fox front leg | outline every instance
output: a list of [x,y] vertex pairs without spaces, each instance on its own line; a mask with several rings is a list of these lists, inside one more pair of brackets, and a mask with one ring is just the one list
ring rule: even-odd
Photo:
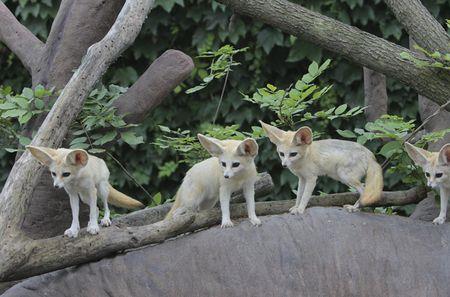
[[88,226],[87,227],[87,232],[94,235],[94,234],[98,234],[99,230],[100,230],[99,226],[98,221],[99,212],[97,206],[97,191],[95,187],[92,187],[90,191],[85,193],[81,193],[82,197],[84,201],[88,201],[90,210]]
[[72,212],[72,221],[71,226],[69,229],[65,230],[64,235],[70,238],[76,238],[78,235],[80,229],[79,220],[79,198],[77,194],[69,193],[71,210]]
[[433,220],[433,224],[437,224],[439,225],[445,223],[447,210],[448,202],[450,191],[450,190],[443,188],[445,187],[440,187],[440,212],[438,217]]
[[243,188],[243,193],[246,200],[246,202],[248,214],[249,219],[252,225],[257,226],[261,225],[261,221],[257,218],[255,211],[254,189],[254,181],[252,181],[244,183]]
[[296,197],[296,201],[295,205],[291,208],[289,210],[290,213],[295,214],[297,213],[297,210],[300,204],[301,200],[305,187],[305,180],[304,178],[299,176],[297,193]]
[[229,207],[231,195],[231,192],[228,187],[224,186],[220,186],[220,204],[222,216],[222,221],[221,226],[222,228],[233,227],[233,222],[231,221]]
[[310,199],[316,185],[317,177],[309,177],[311,178],[306,178],[304,189],[301,200],[299,206],[293,209],[292,208],[291,214],[303,214]]

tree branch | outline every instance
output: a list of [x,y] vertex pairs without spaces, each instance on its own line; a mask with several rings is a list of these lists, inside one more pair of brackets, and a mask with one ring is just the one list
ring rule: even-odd
[[44,44],[16,19],[4,3],[0,1],[0,41],[4,42],[9,49],[20,59],[22,63],[29,72],[32,73],[36,70],[37,64],[43,51]]
[[22,245],[22,253],[12,252],[12,256],[6,259],[2,259],[2,264],[0,267],[0,281],[6,281],[17,280],[71,266],[97,260],[120,251],[127,249],[140,247],[146,245],[162,242],[168,238],[184,233],[194,220],[194,214],[189,213],[178,216],[172,220],[161,221],[150,225],[128,228],[121,228],[116,226],[112,226],[107,228],[102,228],[101,232],[94,237],[85,233],[77,238],[71,239],[62,236],[26,242]]
[[411,37],[422,47],[432,52],[437,51],[444,53],[450,52],[450,37],[442,26],[429,12],[420,0],[385,0],[385,2],[396,17],[399,22],[403,25]]
[[280,29],[285,32],[299,37],[338,54],[355,63],[394,78],[412,87],[420,93],[430,98],[439,104],[445,103],[450,96],[450,90],[448,86],[450,82],[450,74],[425,67],[421,68],[409,61],[403,60],[400,56],[401,52],[406,52],[413,56],[417,55],[407,49],[363,31],[312,11],[298,5],[285,0],[274,0],[270,1],[258,0],[218,0],[229,7],[235,12],[264,22]]
[[189,76],[194,67],[192,59],[181,51],[175,50],[168,50],[155,60],[134,84],[121,96],[114,102],[114,106],[116,106],[119,114],[126,114],[125,121],[129,123],[140,123],[144,119],[148,112],[160,104],[173,90],[173,89]]
[[[153,4],[154,0],[128,0],[122,9],[116,21],[104,38],[89,48],[80,66],[70,80],[53,106],[33,140],[33,145],[56,147],[60,145],[67,132],[70,125],[81,109],[84,101],[95,84],[111,64],[134,40],[138,34],[150,8]],[[33,160],[30,153],[26,152],[15,163],[0,195],[0,239],[5,240],[12,240],[20,232],[18,228],[23,220],[33,189],[36,185],[43,167]]]

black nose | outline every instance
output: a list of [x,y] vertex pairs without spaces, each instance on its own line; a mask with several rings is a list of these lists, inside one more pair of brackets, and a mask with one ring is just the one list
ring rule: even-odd
[[224,177],[228,179],[229,177],[229,175],[224,175]]
[[282,166],[285,168],[288,166],[284,164]]
[[58,185],[54,185],[55,188],[59,189],[60,187]]

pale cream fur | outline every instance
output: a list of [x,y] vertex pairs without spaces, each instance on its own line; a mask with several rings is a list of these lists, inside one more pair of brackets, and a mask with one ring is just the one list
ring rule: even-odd
[[405,148],[407,153],[415,163],[422,168],[426,176],[428,186],[434,188],[439,188],[440,192],[440,212],[438,217],[433,220],[433,224],[441,224],[445,223],[448,204],[448,200],[450,196],[450,143],[443,146],[439,152],[432,152],[416,147],[409,143],[405,143]]
[[[276,145],[283,167],[287,167],[292,173],[298,176],[299,180],[296,203],[289,211],[293,214],[300,214],[304,212],[316,185],[318,176],[328,176],[345,184],[357,190],[361,196],[359,200],[353,205],[346,205],[345,208],[350,211],[355,211],[359,209],[361,205],[367,205],[376,202],[381,196],[383,185],[382,169],[376,161],[374,156],[368,149],[363,146],[353,142],[332,139],[313,141],[313,137],[311,129],[307,127],[300,128],[296,131],[284,131],[268,124],[261,122],[262,126],[272,143]],[[364,186],[360,180],[366,175],[366,185]]]
[[80,229],[79,218],[79,199],[90,206],[90,216],[87,231],[92,234],[97,234],[99,231],[98,220],[97,195],[101,197],[104,207],[104,216],[101,222],[102,227],[111,225],[108,201],[112,204],[121,207],[131,209],[138,208],[142,208],[143,204],[114,189],[108,182],[110,173],[105,163],[102,159],[88,154],[86,151],[79,149],[74,150],[61,148],[55,149],[43,147],[27,146],[27,148],[36,159],[49,168],[56,188],[64,188],[70,198],[70,202],[72,213],[72,223],[70,228],[66,230],[64,234],[69,237],[77,237]]
[[[251,223],[256,226],[262,224],[255,214],[254,189],[254,185],[257,175],[257,171],[254,162],[254,158],[258,152],[258,146],[253,139],[247,139],[243,141],[227,140],[222,141],[199,134],[198,137],[201,143],[213,157],[196,164],[188,171],[176,195],[176,199],[171,209],[166,218],[169,218],[188,209],[196,212],[212,208],[219,199],[222,213],[222,227],[229,227],[233,226],[230,216],[229,207],[230,199],[233,192],[243,189],[247,205],[248,215]],[[233,164],[240,164],[233,168]]]

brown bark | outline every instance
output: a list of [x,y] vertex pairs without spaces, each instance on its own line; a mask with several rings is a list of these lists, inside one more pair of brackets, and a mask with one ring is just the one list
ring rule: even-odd
[[363,67],[364,81],[364,91],[365,105],[368,108],[364,111],[367,121],[374,121],[382,116],[388,112],[388,99],[386,85],[386,78],[383,74],[373,71],[369,68]]
[[442,105],[450,98],[450,74],[426,67],[419,67],[413,63],[402,59],[400,55],[404,51],[415,57],[415,53],[388,41],[305,8],[300,5],[292,3],[286,0],[275,0],[271,1],[257,0],[218,0],[228,6],[237,13],[264,22],[300,38],[311,42],[323,48],[336,53],[355,63],[394,78],[405,84],[410,86],[423,95],[428,97],[435,102]]

